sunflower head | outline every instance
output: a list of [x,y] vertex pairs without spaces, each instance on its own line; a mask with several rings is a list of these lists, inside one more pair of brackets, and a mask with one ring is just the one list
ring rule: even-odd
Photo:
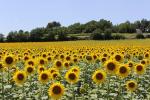
[[144,60],[141,60],[141,64],[146,65],[147,64],[147,60],[146,59],[142,59]]
[[34,66],[35,64],[35,62],[31,59],[32,60],[27,60],[26,65],[29,66]]
[[75,57],[72,59],[75,64],[78,63],[78,59],[79,58]]
[[77,83],[79,79],[79,75],[78,75],[74,72],[69,71],[67,72],[66,73],[65,77],[67,82],[71,84],[73,84]]
[[61,77],[59,72],[57,71],[58,72],[54,72],[50,75],[52,80],[56,80],[61,78],[59,77]]
[[52,67],[48,69],[50,74],[53,74],[55,72],[59,72],[58,69],[54,68],[56,67]]
[[70,65],[70,62],[69,61],[65,61],[63,64],[66,69],[69,69]]
[[58,69],[62,69],[62,65],[63,65],[61,61],[60,60],[56,60],[54,63],[54,66]]
[[109,61],[106,61],[104,65],[107,72],[111,74],[116,74],[118,67],[118,63],[117,62],[112,60],[107,60]]
[[17,85],[21,85],[25,82],[27,77],[25,72],[23,71],[18,71],[14,74],[13,79]]
[[130,72],[130,68],[125,65],[120,65],[118,69],[118,70],[117,74],[122,78],[124,78],[128,76]]
[[49,72],[48,71],[44,71],[40,73],[39,76],[38,80],[42,83],[44,84],[48,82],[50,77],[49,76]]
[[70,56],[66,56],[65,60],[68,61],[72,60],[71,59],[71,57]]
[[101,70],[97,70],[93,73],[92,78],[92,80],[97,84],[103,83],[104,82],[106,78],[106,74],[105,71]]
[[122,54],[117,54],[115,55],[114,56],[114,60],[119,61],[117,62],[122,62],[123,61],[123,57]]
[[75,72],[75,73],[79,75],[80,74],[80,70],[79,66],[73,66],[69,71]]
[[47,62],[45,58],[40,57],[38,62],[40,66],[41,65],[45,65]]
[[89,55],[85,56],[85,57],[87,61],[88,62],[92,62],[93,61],[93,57],[90,55]]
[[65,89],[63,85],[59,83],[54,83],[51,85],[50,86],[48,90],[48,93],[51,98],[57,100],[61,98],[63,96]]
[[4,58],[4,62],[6,66],[12,66],[15,62],[15,60],[13,56],[12,55],[8,55]]
[[25,70],[28,75],[32,74],[33,73],[34,73],[35,68],[32,66],[28,66],[24,68],[26,69]]
[[137,88],[137,82],[133,80],[128,81],[126,83],[126,87],[128,91],[132,92],[136,90]]
[[144,65],[140,64],[138,64],[136,65],[134,71],[135,69],[136,74],[140,75],[144,73],[145,72],[145,68]]
[[45,71],[45,67],[43,66],[38,66],[38,73],[40,73],[44,71]]

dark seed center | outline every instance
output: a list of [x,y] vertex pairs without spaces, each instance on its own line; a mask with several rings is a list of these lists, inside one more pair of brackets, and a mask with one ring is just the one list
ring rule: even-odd
[[54,94],[60,94],[61,92],[61,88],[58,86],[54,86],[52,91],[53,91]]

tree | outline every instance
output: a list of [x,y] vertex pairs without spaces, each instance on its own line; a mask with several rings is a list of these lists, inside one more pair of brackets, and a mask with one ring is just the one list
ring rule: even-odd
[[104,33],[104,39],[107,40],[111,40],[113,38],[112,35],[111,31],[112,33],[111,29],[106,29]]
[[128,21],[124,22],[126,23],[122,23],[118,25],[119,31],[119,33],[135,33],[136,32],[136,28],[135,24],[133,24]]
[[75,24],[68,26],[68,33],[73,34],[82,33],[83,29],[84,29],[84,25],[83,25],[79,23],[75,23]]
[[85,33],[92,33],[97,27],[97,22],[93,20],[85,24],[85,29],[82,31]]
[[97,28],[101,29],[103,32],[107,29],[112,29],[113,25],[112,26],[112,22],[102,19],[100,19],[97,23]]
[[47,34],[47,30],[44,28],[38,28],[31,30],[30,35],[30,41],[36,42],[37,41],[43,41],[44,39],[44,34]]
[[53,22],[49,22],[46,27],[48,29],[55,27],[60,27],[62,25],[58,22],[54,21]]
[[4,42],[4,35],[0,33],[0,42]]
[[10,32],[9,32],[6,38],[8,42],[16,42],[17,41],[16,34],[17,36],[17,31],[13,31],[15,32],[12,31]]
[[142,34],[137,34],[136,37],[138,39],[145,39],[144,35]]
[[102,34],[102,30],[101,29],[97,29],[91,34],[91,38],[94,40],[103,40],[104,38],[104,36]]
[[68,40],[67,35],[67,29],[65,27],[61,27],[60,30],[59,34],[58,32],[58,36],[57,40],[62,41],[67,41]]

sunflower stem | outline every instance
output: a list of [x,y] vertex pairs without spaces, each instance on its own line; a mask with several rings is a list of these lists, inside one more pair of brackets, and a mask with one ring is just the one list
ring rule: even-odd
[[132,91],[130,95],[132,96],[130,96],[130,100],[134,99],[133,98],[133,94]]
[[118,96],[121,100],[121,98],[122,91],[121,84],[122,80],[120,79],[119,86],[119,90],[118,93],[119,91]]
[[1,74],[2,78],[1,80],[2,86],[2,100],[6,99],[4,97],[4,90],[3,79],[3,75],[4,75],[2,70]]
[[98,84],[97,96],[97,99],[101,98],[100,97],[100,90],[99,92],[100,88],[100,84]]
[[[32,74],[29,79],[29,81],[30,87],[29,92],[32,91],[32,85],[31,87],[32,83],[31,85],[32,79]],[[30,95],[29,94],[29,96],[30,96]]]
[[8,83],[9,85],[10,75],[9,77],[10,71],[9,72],[10,68],[8,66],[8,72],[7,70],[8,74],[7,72],[8,76],[7,75],[8,79]]
[[40,100],[42,100],[42,93],[43,95],[42,87],[42,83],[40,86]]
[[73,97],[73,100],[75,100],[75,91],[72,83],[71,85]]
[[25,100],[25,94],[24,83],[22,87],[23,95],[23,100]]
[[108,76],[107,89],[107,100],[109,100],[110,87],[110,75]]

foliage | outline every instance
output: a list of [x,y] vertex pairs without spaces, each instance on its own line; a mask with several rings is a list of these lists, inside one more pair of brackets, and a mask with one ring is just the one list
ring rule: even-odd
[[112,36],[114,40],[126,39],[125,38],[124,36],[119,34],[116,34]]
[[144,35],[142,34],[137,34],[136,37],[138,39],[145,39]]
[[[95,40],[96,38],[94,35],[101,36],[96,39],[101,39],[102,35],[104,40],[108,40],[113,39],[111,35],[111,33],[121,33],[119,34],[128,33],[136,33],[137,29],[142,31],[144,33],[149,33],[150,31],[150,20],[144,19],[133,22],[128,21],[118,24],[113,24],[111,21],[103,19],[101,19],[97,21],[95,20],[93,20],[83,24],[79,23],[75,23],[66,27],[62,26],[59,22],[53,21],[54,22],[50,22],[44,27],[40,27],[32,29],[30,32],[22,30],[16,31],[10,31],[6,37],[6,39],[1,33],[0,42],[6,42],[4,41],[11,42],[24,42],[33,41],[31,42],[50,41],[63,40],[67,39],[69,33],[70,34],[80,34],[85,33],[90,34],[87,36],[91,36],[90,39],[94,39],[92,38],[94,37]],[[102,31],[99,33],[95,31],[100,31],[98,30]],[[90,38],[85,37],[84,39],[88,39]],[[73,39],[75,38],[71,38],[69,40]],[[80,39],[81,37],[77,38]],[[65,39],[61,39],[64,38],[66,38]],[[116,38],[118,38],[117,36]]]
[[58,42],[54,42],[20,43],[1,43],[0,46],[1,55],[0,64],[0,100],[57,100],[120,100],[150,100],[150,61],[150,52],[149,54],[150,47],[149,43],[150,39],[146,39],[144,40],[135,40],[103,41],[93,41],[89,40],[85,41]]

